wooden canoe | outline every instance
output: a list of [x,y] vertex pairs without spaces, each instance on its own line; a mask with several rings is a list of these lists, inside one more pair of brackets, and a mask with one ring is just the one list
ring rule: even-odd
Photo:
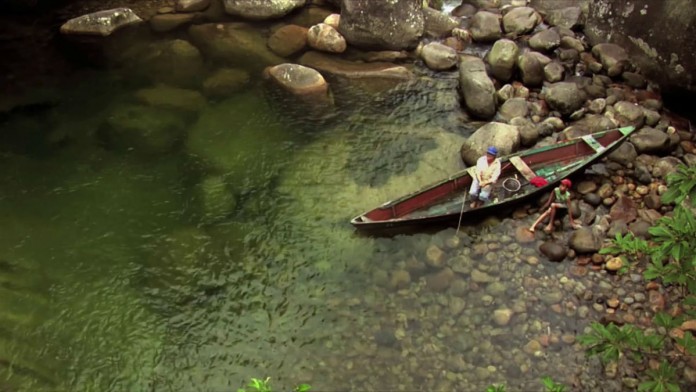
[[[456,224],[461,217],[463,225],[473,216],[493,213],[537,195],[549,192],[564,178],[571,176],[610,153],[635,131],[635,127],[625,127],[595,133],[548,146],[518,152],[501,158],[501,175],[494,188],[491,197],[492,201],[477,208],[470,208],[467,196],[472,179],[468,168],[445,179],[402,197],[385,203],[352,219],[351,224],[361,231],[374,232],[391,232],[409,228],[417,228],[434,224]],[[539,175],[549,182],[540,188],[530,184],[529,179]],[[519,190],[513,190],[519,186]]]

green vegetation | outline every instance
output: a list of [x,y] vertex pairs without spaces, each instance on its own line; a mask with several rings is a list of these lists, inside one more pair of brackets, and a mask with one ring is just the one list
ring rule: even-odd
[[667,178],[668,189],[663,196],[663,203],[676,203],[672,216],[665,216],[658,220],[655,226],[650,228],[649,232],[652,237],[650,241],[634,237],[631,233],[624,236],[618,233],[610,246],[601,250],[600,254],[621,254],[624,261],[641,262],[646,256],[649,261],[644,273],[645,280],[659,280],[665,285],[673,285],[679,287],[684,297],[696,295],[696,241],[691,240],[696,237],[696,219],[691,209],[696,201],[696,167],[680,166],[675,173],[670,174]]
[[[236,392],[274,392],[270,384],[270,376],[264,380],[255,378],[252,378],[246,388],[239,388]],[[300,384],[294,388],[293,392],[307,392],[311,390],[311,386],[307,384]]]
[[[541,378],[542,385],[544,386],[544,392],[566,392],[566,387],[562,384],[555,382],[550,376],[546,376]],[[493,384],[486,388],[485,392],[506,392],[506,388],[505,384]]]
[[[696,200],[696,167],[680,166],[676,172],[667,177],[668,190],[663,194],[662,201],[667,204],[675,203],[673,215],[662,217],[649,230],[652,239],[646,240],[634,237],[631,233],[624,236],[618,234],[610,246],[600,250],[602,254],[620,255],[626,261],[632,261],[634,266],[647,262],[643,276],[647,280],[659,280],[663,285],[677,287],[681,296],[684,314],[692,319],[696,317],[696,244],[696,221],[693,210]],[[578,340],[591,356],[598,356],[605,365],[613,363],[619,368],[628,360],[637,369],[646,369],[637,390],[645,392],[680,391],[676,369],[660,355],[668,345],[689,355],[696,355],[696,342],[690,331],[670,335],[669,331],[681,325],[685,317],[673,317],[659,312],[653,319],[653,323],[662,333],[644,331],[633,325],[618,326],[612,323],[605,325],[593,322],[590,333],[581,335]],[[660,366],[648,366],[651,360]]]
[[556,382],[550,377],[546,376],[541,379],[544,386],[546,392],[565,392],[566,388],[564,385]]

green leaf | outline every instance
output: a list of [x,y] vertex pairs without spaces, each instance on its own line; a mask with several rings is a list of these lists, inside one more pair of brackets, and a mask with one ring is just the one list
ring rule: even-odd
[[299,384],[295,389],[296,392],[306,392],[311,390],[311,386],[307,384]]

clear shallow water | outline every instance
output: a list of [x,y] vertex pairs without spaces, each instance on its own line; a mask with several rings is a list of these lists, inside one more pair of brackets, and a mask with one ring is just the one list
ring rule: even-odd
[[[453,230],[391,238],[371,238],[356,234],[347,222],[353,215],[459,170],[458,149],[470,126],[462,122],[454,74],[435,79],[427,75],[382,95],[347,94],[333,113],[304,112],[257,83],[229,99],[209,101],[196,115],[187,117],[183,136],[168,153],[152,154],[110,143],[103,135],[105,125],[141,86],[111,73],[91,72],[79,73],[69,89],[42,92],[55,98],[55,105],[6,115],[0,125],[2,152],[0,160],[0,262],[0,385],[31,391],[230,391],[252,377],[271,376],[278,387],[307,381],[319,390],[367,389],[422,390],[480,389],[493,382],[505,381],[522,389],[538,385],[538,377],[547,373],[572,380],[585,366],[570,345],[558,345],[552,352],[535,355],[520,351],[530,339],[546,332],[574,333],[578,317],[550,312],[544,296],[572,295],[582,285],[557,283],[565,265],[528,265],[521,261],[537,254],[508,240],[518,222],[506,221],[490,230],[471,226],[452,244]],[[444,250],[448,260],[462,257],[469,262],[444,292],[427,281],[434,271],[417,272],[432,245]],[[517,315],[508,327],[493,326],[490,313],[501,307],[514,307]],[[411,281],[397,291],[390,282],[397,270],[412,269]],[[491,275],[492,282],[470,285],[472,266]],[[471,253],[478,246],[488,246],[496,258]],[[525,276],[536,279],[522,289]]]

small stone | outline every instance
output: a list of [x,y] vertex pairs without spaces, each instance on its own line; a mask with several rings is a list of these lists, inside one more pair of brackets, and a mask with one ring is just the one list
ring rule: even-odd
[[607,306],[608,306],[615,309],[619,307],[620,301],[618,298],[612,298],[608,300],[607,301]]
[[435,245],[432,245],[427,248],[426,253],[426,264],[431,267],[439,269],[445,267],[445,254],[440,248]]
[[623,262],[622,258],[618,257],[612,257],[612,258],[608,260],[605,266],[606,270],[614,272],[617,271],[623,267]]
[[511,309],[503,308],[505,309],[498,309],[494,311],[493,316],[493,320],[497,326],[504,326],[508,325],[512,317],[513,313]]
[[398,270],[393,272],[390,281],[390,288],[399,290],[406,288],[411,283],[411,278],[409,272],[405,270]]
[[533,339],[528,342],[523,348],[524,352],[530,355],[534,355],[542,350],[542,346],[538,340]]
[[571,345],[575,343],[576,339],[575,335],[569,334],[563,334],[561,337],[561,341],[566,344]]
[[583,305],[578,308],[578,312],[577,313],[580,318],[584,319],[588,317],[589,313],[589,307]]

